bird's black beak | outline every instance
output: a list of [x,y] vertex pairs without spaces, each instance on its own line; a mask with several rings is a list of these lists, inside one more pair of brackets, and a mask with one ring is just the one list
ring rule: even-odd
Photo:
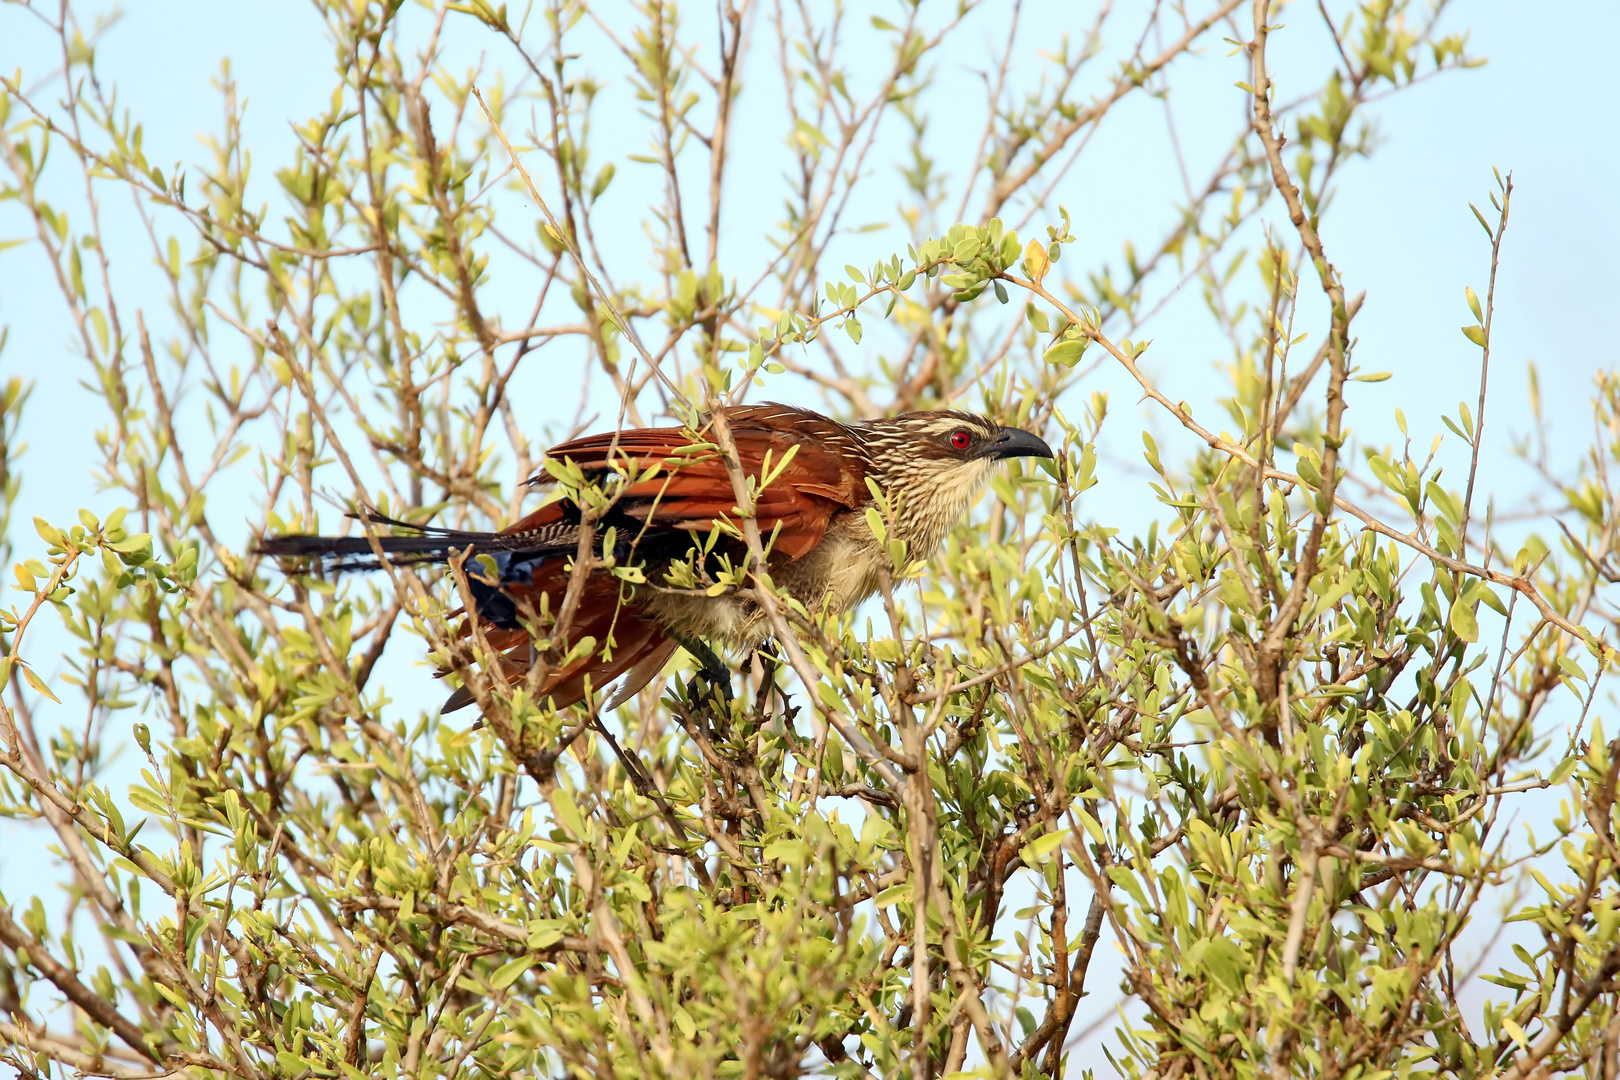
[[983,444],[980,456],[1001,460],[1016,457],[1036,457],[1053,458],[1053,452],[1045,441],[1033,433],[1015,427],[1000,427],[995,437]]

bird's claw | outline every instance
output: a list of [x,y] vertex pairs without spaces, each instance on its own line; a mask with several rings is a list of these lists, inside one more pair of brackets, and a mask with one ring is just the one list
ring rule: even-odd
[[[720,699],[719,703],[728,707],[734,699],[734,693],[728,674],[722,675],[703,669],[686,683],[686,694],[689,701],[696,702],[702,700],[713,701],[717,693]],[[709,692],[704,692],[705,686]]]
[[[706,699],[713,700],[713,694],[718,693],[722,705],[728,707],[734,699],[731,670],[706,643],[699,639],[689,639],[683,636],[675,639],[699,664],[699,671],[686,683],[686,694],[689,701],[694,702]],[[710,693],[703,693],[700,683],[706,683]]]

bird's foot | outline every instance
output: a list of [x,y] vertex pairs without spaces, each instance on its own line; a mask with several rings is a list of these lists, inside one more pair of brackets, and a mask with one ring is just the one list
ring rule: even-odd
[[[699,671],[686,684],[686,693],[689,701],[712,700],[718,693],[722,707],[728,707],[734,699],[731,670],[717,654],[702,640],[681,635],[671,635],[699,663]],[[709,693],[702,692],[702,684],[707,684]]]

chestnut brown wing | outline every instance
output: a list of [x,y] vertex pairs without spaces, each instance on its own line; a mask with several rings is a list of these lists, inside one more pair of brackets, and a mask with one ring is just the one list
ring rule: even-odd
[[[765,405],[736,408],[728,413],[740,462],[747,476],[774,474],[772,482],[756,494],[756,516],[763,536],[775,535],[774,550],[795,559],[816,547],[834,514],[860,506],[867,498],[864,459],[846,427],[819,415],[783,406]],[[601,480],[616,472],[634,471],[639,478],[622,492],[614,511],[644,526],[649,535],[667,539],[680,533],[705,533],[716,520],[736,517],[736,500],[724,459],[702,433],[680,428],[652,428],[586,436],[554,447],[547,456],[576,463],[590,479]],[[592,574],[566,639],[577,641],[588,635],[596,640],[596,649],[562,669],[551,672],[540,689],[560,708],[582,699],[588,685],[599,687],[625,673],[628,678],[618,697],[635,692],[656,674],[677,647],[660,626],[643,616],[615,578]],[[567,560],[559,555],[526,562],[523,578],[502,583],[501,593],[538,610],[544,593],[555,612],[568,584]],[[579,508],[566,498],[548,503],[506,529],[502,535],[558,537],[579,519]],[[501,673],[513,682],[523,677],[529,662],[527,635],[520,628],[490,628],[491,643],[504,652]],[[472,700],[464,689],[453,696],[446,709],[459,708]]]
[[[819,415],[779,405],[738,407],[728,413],[740,463],[747,476],[774,475],[770,484],[756,494],[755,512],[762,535],[776,535],[775,550],[797,559],[818,544],[833,514],[859,506],[867,499],[864,461],[846,427]],[[587,436],[554,447],[547,456],[576,463],[590,479],[630,470],[648,474],[625,487],[616,509],[653,530],[707,531],[716,520],[736,517],[736,498],[723,456],[704,433],[681,428],[649,428]],[[563,502],[548,504],[511,527],[510,532],[546,528],[578,510]]]

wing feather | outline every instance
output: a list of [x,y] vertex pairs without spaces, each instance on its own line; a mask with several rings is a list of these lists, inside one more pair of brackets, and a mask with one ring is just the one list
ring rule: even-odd
[[[770,485],[756,494],[756,518],[763,536],[775,536],[774,551],[796,560],[817,546],[834,514],[861,506],[867,498],[865,464],[848,428],[816,414],[776,404],[731,409],[728,414],[741,465],[749,477],[775,473]],[[613,511],[624,526],[639,523],[649,537],[708,532],[716,521],[737,517],[736,500],[724,459],[705,433],[670,427],[601,433],[572,440],[550,449],[549,458],[574,462],[588,478],[602,483],[614,475],[636,474],[620,494]],[[633,600],[626,605],[617,579],[592,575],[571,626],[561,635],[570,642],[595,637],[596,649],[549,674],[540,690],[560,707],[582,700],[588,691],[624,674],[629,678],[615,701],[635,692],[657,673],[677,647],[661,626],[641,614]],[[567,587],[567,531],[580,523],[580,508],[565,497],[545,503],[502,532],[515,539],[526,533],[545,538],[551,554],[525,563],[526,580],[503,580],[498,589],[513,601],[540,609],[542,593],[555,612]],[[485,612],[485,633],[501,655],[500,674],[512,682],[523,678],[529,666],[529,639],[523,628],[492,623]],[[464,688],[445,705],[457,709],[472,700]],[[541,474],[530,484],[547,484],[550,474]]]
[[[847,428],[819,415],[779,405],[740,407],[728,413],[739,460],[746,474],[760,477],[768,468],[777,473],[769,487],[756,495],[756,518],[763,535],[777,534],[776,550],[796,559],[816,546],[834,513],[859,506],[866,498],[864,462],[852,453],[834,453],[829,446],[852,447]],[[736,517],[736,501],[724,458],[703,433],[680,428],[649,428],[587,436],[553,447],[548,456],[575,462],[588,477],[601,478],[616,472],[658,470],[628,485],[620,496],[618,508],[654,528],[706,531],[716,520]],[[512,528],[540,528],[552,522],[544,507]]]

